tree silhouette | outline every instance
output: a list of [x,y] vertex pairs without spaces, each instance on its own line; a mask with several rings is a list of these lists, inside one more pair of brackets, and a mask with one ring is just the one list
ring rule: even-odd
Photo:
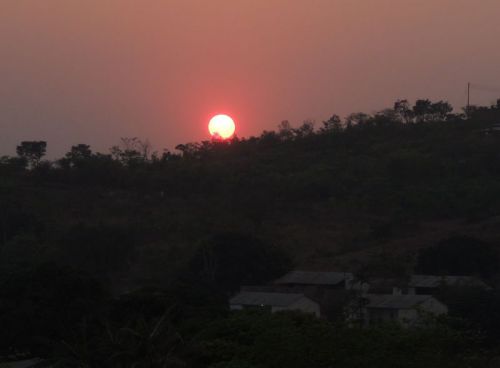
[[41,158],[45,155],[46,151],[47,143],[44,141],[23,141],[16,149],[17,155],[21,158],[25,159],[29,166],[33,168],[39,165]]
[[412,122],[413,118],[413,112],[408,101],[409,100],[404,99],[402,100],[397,100],[394,104],[394,110],[398,115],[402,123],[408,123]]
[[123,165],[128,166],[148,161],[151,153],[151,145],[147,139],[143,141],[136,137],[131,138],[121,138],[121,144],[113,146],[110,150],[112,157],[116,160],[120,161]]
[[447,102],[443,101],[434,102],[434,103],[427,99],[422,100],[417,100],[413,108],[413,113],[416,118],[417,122],[440,121],[444,121],[452,111],[453,107]]
[[290,140],[292,140],[294,136],[294,131],[289,121],[287,120],[283,120],[278,126],[278,134],[281,140],[285,141]]
[[79,145],[72,146],[70,152],[66,153],[65,157],[59,160],[59,164],[63,167],[78,167],[82,165],[84,161],[91,159],[92,155],[92,152],[89,145],[83,144],[77,144]]
[[218,234],[203,242],[191,263],[191,268],[194,273],[199,275],[202,279],[210,281],[226,292],[233,292],[243,285],[255,285],[264,283],[285,273],[290,268],[290,259],[281,249],[269,245],[251,235],[231,232]]
[[320,128],[320,132],[338,132],[342,130],[342,123],[341,119],[338,115],[334,114],[328,120],[324,121],[323,122],[323,127]]
[[302,125],[298,128],[297,129],[293,129],[294,136],[300,138],[311,136],[314,132],[314,122],[312,121],[304,121]]
[[67,157],[73,161],[75,161],[87,159],[91,157],[92,153],[92,152],[89,145],[83,144],[79,144],[71,147],[71,151],[66,154],[66,158]]
[[433,117],[433,121],[443,121],[447,119],[448,115],[452,112],[453,108],[448,102],[443,101],[439,101],[437,102],[436,102],[431,105],[431,109]]
[[430,100],[426,99],[420,99],[415,102],[415,104],[413,107],[413,113],[418,123],[419,122],[423,122],[427,121],[429,117],[432,113],[432,107],[431,109],[432,104]]
[[365,113],[360,112],[356,113],[353,113],[347,116],[346,119],[346,125],[347,127],[351,127],[357,125],[362,125],[367,123],[370,119],[370,115],[369,115]]

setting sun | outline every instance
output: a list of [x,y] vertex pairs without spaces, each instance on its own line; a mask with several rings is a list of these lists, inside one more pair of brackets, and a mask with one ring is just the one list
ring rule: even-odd
[[235,124],[233,120],[230,116],[221,114],[213,117],[210,121],[208,127],[210,134],[215,138],[220,138],[225,139],[229,138],[234,134],[235,130]]

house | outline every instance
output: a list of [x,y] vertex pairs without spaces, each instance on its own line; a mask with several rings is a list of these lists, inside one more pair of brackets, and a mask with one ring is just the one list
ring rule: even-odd
[[374,294],[390,294],[397,295],[408,294],[407,289],[408,281],[407,277],[401,276],[403,277],[378,278],[371,279],[369,282],[369,293]]
[[366,294],[364,298],[364,304],[361,315],[365,326],[388,322],[398,322],[405,326],[411,326],[417,324],[425,314],[437,315],[448,314],[448,307],[430,295],[403,295],[381,294]]
[[337,272],[323,272],[301,271],[292,271],[273,282],[274,284],[294,288],[309,288],[313,287],[327,290],[338,289],[351,289],[355,283],[353,273]]
[[490,287],[477,277],[469,276],[447,276],[425,275],[412,275],[408,283],[408,294],[424,295],[435,294],[441,286],[456,287],[470,287],[488,290]]
[[500,135],[500,124],[498,123],[490,126],[481,130],[481,133],[485,135]]
[[444,286],[449,287],[467,287],[486,290],[491,288],[479,278],[471,276],[451,276],[421,275],[412,275],[408,277],[394,278],[380,278],[369,281],[369,292],[373,294],[413,295],[432,295],[437,294],[440,288]]
[[346,303],[352,298],[352,294],[364,294],[368,289],[368,284],[357,281],[352,273],[342,272],[320,272],[295,270],[286,274],[273,282],[273,286],[285,292],[300,293],[319,304],[322,317],[336,319],[339,313],[343,313]]
[[229,302],[231,310],[256,309],[264,309],[274,313],[279,311],[290,310],[300,311],[313,314],[318,317],[320,317],[320,308],[319,304],[300,293],[261,292],[257,291],[253,292],[249,291],[243,291],[231,298]]

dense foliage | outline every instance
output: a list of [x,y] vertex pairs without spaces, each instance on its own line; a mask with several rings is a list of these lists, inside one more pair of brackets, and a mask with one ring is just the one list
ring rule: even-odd
[[[470,107],[465,114],[453,114],[448,103],[418,100],[413,107],[401,99],[393,107],[373,115],[355,113],[342,120],[335,114],[318,129],[309,121],[295,129],[285,120],[276,131],[265,131],[258,137],[177,145],[176,152],[153,153],[149,144],[135,138],[124,139],[107,154],[93,152],[88,144],[75,145],[61,160],[45,161],[46,142],[20,142],[16,157],[0,157],[0,356],[39,356],[69,367],[336,367],[387,366],[410,367],[462,367],[484,366],[486,360],[497,355],[500,325],[497,293],[500,198],[500,136],[493,125],[500,122],[500,103],[490,107]],[[442,290],[441,297],[449,303],[451,319],[408,330],[393,326],[359,329],[295,314],[227,313],[227,296],[243,284],[263,284],[294,267],[358,269],[359,274],[401,274],[414,269],[423,272],[481,275],[494,287],[491,291]]]
[[417,260],[416,271],[423,274],[440,275],[479,275],[486,279],[489,278],[498,272],[499,259],[497,251],[489,244],[478,239],[466,236],[454,236],[442,240],[437,244],[420,252]]

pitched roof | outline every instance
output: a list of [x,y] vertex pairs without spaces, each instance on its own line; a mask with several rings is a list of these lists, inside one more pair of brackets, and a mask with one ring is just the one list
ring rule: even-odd
[[302,298],[306,298],[303,294],[295,293],[286,293],[264,292],[241,292],[229,300],[231,305],[252,305],[259,306],[263,305],[268,306],[272,306],[285,307],[290,305],[296,301]]
[[423,302],[433,297],[430,295],[403,295],[381,294],[368,294],[365,296],[369,302],[366,306],[368,308],[374,308],[397,309],[410,309],[414,308]]
[[0,367],[9,368],[30,368],[38,366],[43,362],[41,359],[36,358],[34,359],[24,360],[7,362],[3,363],[0,364]]
[[411,287],[422,287],[433,288],[438,287],[444,284],[450,286],[473,286],[485,288],[489,287],[481,280],[475,277],[471,276],[446,276],[424,275],[412,275],[408,285]]
[[288,273],[274,282],[276,284],[290,284],[313,285],[336,285],[348,279],[352,279],[352,274],[348,273],[338,272],[321,272],[299,271],[293,271]]

